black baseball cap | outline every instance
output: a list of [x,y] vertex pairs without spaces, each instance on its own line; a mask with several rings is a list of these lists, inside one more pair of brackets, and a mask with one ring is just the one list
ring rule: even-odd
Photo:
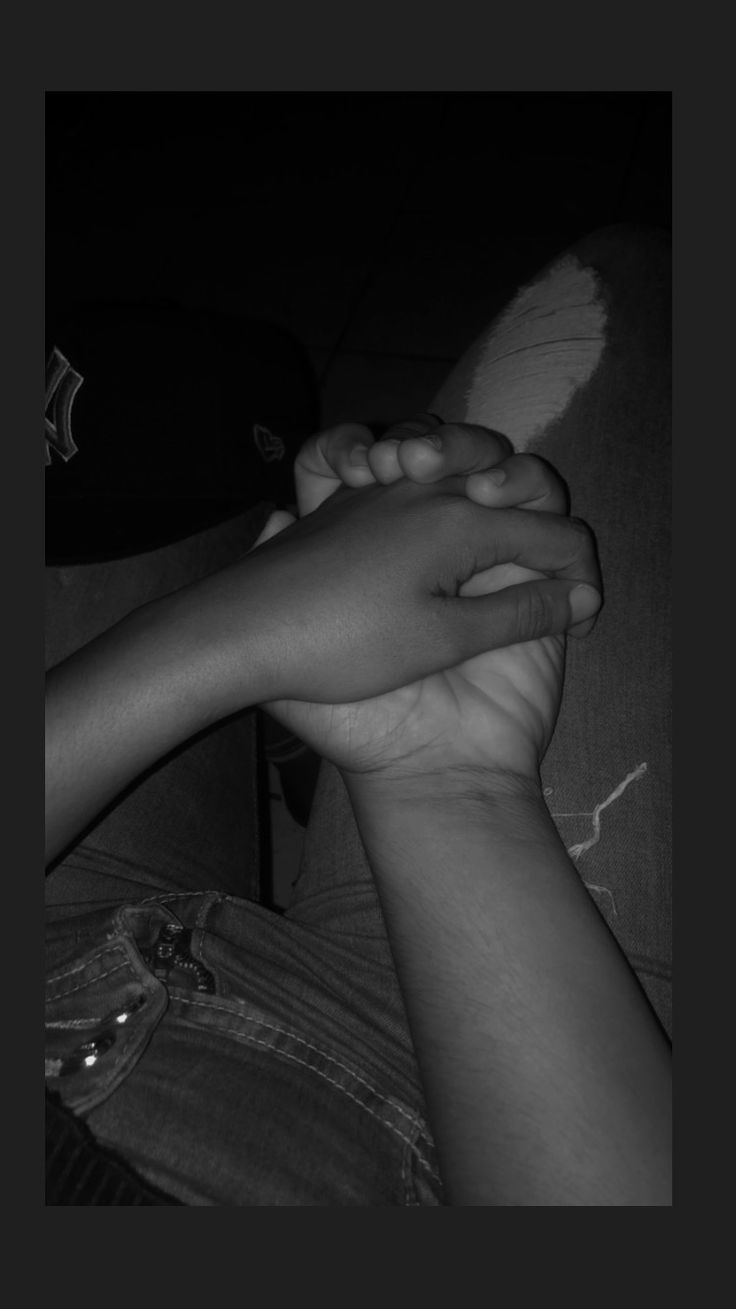
[[47,339],[45,431],[46,561],[53,564],[95,561],[153,549],[234,516],[264,501],[284,505],[294,503],[293,464],[302,442],[319,427],[319,392],[309,357],[300,343],[282,328],[269,323],[166,303],[87,302],[47,314]]

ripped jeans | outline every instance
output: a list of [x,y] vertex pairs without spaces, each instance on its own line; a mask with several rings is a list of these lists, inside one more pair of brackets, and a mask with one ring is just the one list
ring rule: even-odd
[[[93,827],[47,878],[47,1079],[103,1143],[117,1148],[144,1177],[189,1205],[442,1205],[443,1191],[407,1022],[375,887],[340,773],[323,761],[291,904],[282,916],[257,902],[252,712],[215,728],[162,762]],[[515,446],[547,457],[570,485],[573,513],[591,523],[598,540],[606,602],[592,637],[568,644],[567,676],[558,725],[542,771],[547,803],[583,881],[636,972],[665,1029],[671,1033],[669,464],[670,458],[670,253],[665,234],[613,228],[589,236],[538,274],[468,351],[427,408],[446,421],[476,422],[506,433]],[[69,570],[54,583],[81,597],[58,658],[134,605],[192,579],[203,567],[191,540],[111,570],[128,591],[119,612],[100,618],[110,589],[93,566],[81,580]],[[269,506],[207,535],[206,568],[220,567],[255,541]]]

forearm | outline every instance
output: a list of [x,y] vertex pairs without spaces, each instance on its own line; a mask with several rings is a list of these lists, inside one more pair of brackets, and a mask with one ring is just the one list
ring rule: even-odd
[[[263,693],[259,679],[259,589],[252,585],[252,604],[243,601],[244,588],[251,586],[252,575],[241,568],[239,573],[222,574],[139,609],[50,671],[46,688],[46,861],[52,862],[123,789],[175,747],[224,716],[259,701]],[[228,603],[228,588],[238,588],[238,608]]]
[[539,794],[483,800],[407,798],[346,776],[358,826],[376,879],[409,1019],[451,1205],[669,1205],[670,1048],[632,972],[573,868]]

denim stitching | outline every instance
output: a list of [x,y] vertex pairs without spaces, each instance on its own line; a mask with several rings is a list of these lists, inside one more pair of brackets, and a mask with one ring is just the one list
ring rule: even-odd
[[90,1018],[82,1019],[58,1020],[46,1020],[45,1025],[46,1029],[62,1030],[83,1029],[97,1026],[101,1020],[99,1015]]
[[51,985],[55,982],[87,968],[89,964],[98,959],[111,950],[119,950],[119,947],[113,946],[108,943],[100,948],[96,953],[89,957],[85,957],[83,961],[48,979],[48,984]]
[[[391,1104],[404,1117],[421,1137],[425,1135],[417,1119],[399,1105],[380,1093],[365,1079],[348,1067],[300,1037],[272,1024],[243,1015],[244,1020],[261,1026],[292,1039],[347,1073],[385,1104]],[[295,1062],[322,1077],[386,1126],[415,1151],[424,1166],[441,1186],[441,1180],[419,1149],[416,1141],[403,1133],[395,1125],[380,1118],[379,1114],[361,1101],[337,1081],[318,1068],[313,1068],[306,1060],[282,1050],[273,1052]],[[245,1033],[239,1028],[224,1028],[219,1030],[246,1037],[249,1042],[274,1050],[267,1042]],[[219,1009],[223,1012],[231,1013],[225,1006],[207,1005],[203,1002],[176,996],[183,1003],[210,1009]]]
[[201,937],[203,929],[213,905],[211,904],[203,903],[196,915],[195,927],[199,932]]
[[197,892],[181,892],[161,893],[136,902],[139,905],[155,904],[174,899],[180,899],[206,896],[214,894],[209,891],[201,891]]
[[[402,1132],[393,1124],[380,1117],[376,1110],[371,1108],[324,1071],[314,1067],[305,1060],[287,1051],[273,1052],[299,1064],[321,1077],[362,1108],[416,1152],[422,1163],[440,1185],[442,1181],[424,1158],[417,1147],[416,1141]],[[246,1037],[250,1043],[260,1045],[270,1050],[274,1049],[264,1040],[260,1040],[254,1036]],[[376,1096],[385,1103],[389,1103],[386,1098],[372,1088],[368,1083],[364,1083]],[[243,1035],[242,1030],[235,1028],[219,1029],[237,1035]],[[399,1106],[395,1106],[402,1113],[409,1117]],[[359,1076],[356,1080],[363,1081]]]
[[[53,994],[48,996],[49,1000],[61,999],[76,992],[81,989],[91,986],[109,976],[120,969],[128,966],[128,961],[124,960],[107,971],[75,986],[64,992],[63,995]],[[71,974],[61,974],[49,981],[49,987],[54,981],[58,981]],[[78,971],[79,970],[75,969],[70,972]]]
[[[394,1125],[381,1118],[377,1111],[364,1103],[354,1094],[325,1072],[312,1066],[305,1060],[287,1051],[278,1051],[278,1054],[302,1066],[315,1073],[344,1094],[375,1118],[384,1126],[394,1133],[411,1148],[415,1149],[415,1142],[407,1135]],[[252,1036],[247,1038],[251,1043],[259,1045],[272,1050],[271,1046],[264,1040]],[[238,1029],[224,1029],[234,1034],[238,1034]],[[377,1097],[385,1102],[385,1098],[375,1091]]]
[[[75,991],[84,991],[84,988],[92,986],[97,982],[102,982],[102,978],[107,978],[128,966],[128,960],[124,958],[122,963],[115,963],[114,969],[107,969],[106,973],[98,973],[97,977],[89,978],[84,982],[80,982],[78,986],[74,986],[63,992],[63,994],[48,996],[48,1000],[63,1000],[69,995],[75,994]],[[54,978],[55,982],[58,982],[59,978]],[[50,981],[47,986],[52,986]]]
[[[388,1097],[384,1096],[369,1082],[351,1068],[300,1036],[282,1027],[259,1018],[242,1015],[244,1021],[261,1026],[278,1034],[285,1036],[312,1051],[352,1076],[374,1094],[389,1103]],[[209,1010],[215,1009],[228,1014],[232,1012],[230,1008],[224,1005],[211,1004],[177,995],[176,998],[187,1004],[202,1007]],[[421,1127],[415,1115],[396,1104],[396,1108],[417,1130],[421,1131]]]
[[[350,1068],[294,1033],[263,1020],[244,1016],[246,1021],[253,1023],[257,1022],[266,1028],[296,1041],[347,1072],[361,1082],[374,1094],[382,1098],[372,1085]],[[181,893],[168,893],[153,897],[139,903],[161,902],[165,900],[209,896],[214,893],[207,891]],[[428,1141],[427,1135],[416,1118],[397,1104],[396,1108],[412,1125],[419,1133],[424,1141]],[[183,1002],[229,1013],[231,1009],[221,1005],[204,1005],[202,1001],[184,1000],[184,997],[179,997]],[[204,941],[200,952],[204,959]],[[224,900],[230,900],[234,897],[223,895]],[[201,925],[198,919],[197,926]]]
[[[391,1101],[359,1074],[305,1039],[281,1027],[263,1020],[243,1015],[244,1022],[255,1023],[279,1035],[286,1036],[346,1072],[386,1105],[393,1103],[393,1107],[414,1128],[418,1138],[427,1143],[427,1135],[417,1118],[397,1103]],[[312,1067],[307,1061],[285,1051],[276,1052],[314,1072],[363,1108],[407,1144],[418,1156],[420,1161],[434,1179],[441,1185],[441,1179],[418,1147],[417,1140],[413,1140],[385,1119],[323,1071]],[[83,969],[106,952],[110,946],[104,948],[83,963],[49,979],[49,986]],[[108,976],[126,965],[126,960],[106,972],[63,993],[68,995]],[[232,1011],[223,1005],[209,1005],[177,995],[178,1000],[182,1003],[227,1013]],[[265,1048],[270,1048],[267,1042],[248,1035],[238,1028],[220,1029],[235,1035],[246,1035],[246,1039]],[[151,903],[165,900],[183,898],[182,893],[169,893],[161,896],[152,897],[140,903]],[[188,897],[209,895],[211,892],[192,892],[183,894]],[[50,999],[60,998],[52,995]]]

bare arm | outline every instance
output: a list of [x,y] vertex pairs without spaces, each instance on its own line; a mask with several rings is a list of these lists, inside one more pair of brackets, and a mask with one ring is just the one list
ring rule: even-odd
[[558,836],[538,788],[532,782],[506,782],[494,792],[490,775],[485,796],[421,794],[358,776],[344,777],[382,902],[426,1092],[430,1116],[451,1204],[505,1206],[661,1206],[670,1204],[670,1047],[629,965],[589,897]]
[[[126,785],[171,749],[219,719],[247,707],[284,698],[331,705],[380,694],[491,648],[536,636],[541,621],[543,632],[562,632],[571,624],[571,596],[578,581],[596,575],[588,551],[579,552],[580,534],[559,518],[507,510],[490,519],[489,511],[465,500],[463,478],[454,477],[427,488],[404,483],[338,491],[313,513],[231,567],[138,610],[58,666],[48,675],[46,715],[47,861],[53,860]],[[444,599],[444,591],[456,592],[472,561],[487,567],[527,549],[549,561],[550,576],[534,584],[533,605],[517,603],[511,592],[474,599]]]
[[172,749],[235,708],[259,700],[257,645],[253,638],[254,624],[241,630],[238,697],[228,700],[234,682],[222,659],[218,660],[201,624],[201,588],[184,601],[177,595],[142,607],[50,671],[46,680],[46,862],[53,862],[86,825],[133,780]]

